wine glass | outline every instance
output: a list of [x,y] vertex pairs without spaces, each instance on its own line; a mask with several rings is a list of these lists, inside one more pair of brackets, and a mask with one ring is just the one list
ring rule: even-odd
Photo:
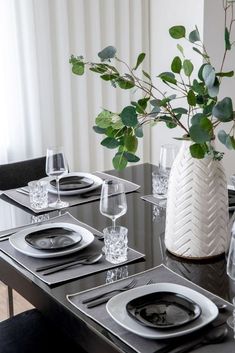
[[114,180],[108,179],[110,180],[105,180],[102,186],[100,202],[100,210],[101,214],[111,219],[113,228],[115,228],[116,220],[118,218],[122,216],[126,213],[127,209],[127,207],[125,191],[124,185],[120,182],[116,180]]
[[69,206],[69,203],[67,202],[62,201],[60,198],[59,181],[61,177],[67,173],[68,173],[68,167],[64,152],[62,147],[53,147],[47,149],[46,162],[46,173],[48,176],[55,177],[56,182],[57,194],[57,200],[54,202],[49,204],[49,206],[57,209],[64,208]]
[[[233,225],[232,231],[232,235],[230,243],[228,256],[227,261],[227,274],[234,282],[235,280],[235,222]],[[235,298],[233,298],[233,300],[234,310],[233,315],[229,316],[227,323],[231,328],[235,329]]]

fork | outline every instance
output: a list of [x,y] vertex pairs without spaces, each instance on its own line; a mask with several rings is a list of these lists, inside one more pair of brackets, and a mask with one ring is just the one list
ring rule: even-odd
[[98,299],[100,299],[106,296],[107,295],[111,294],[115,292],[121,292],[134,288],[137,283],[137,280],[135,279],[133,279],[130,283],[121,288],[111,290],[107,292],[100,294],[97,295],[83,300],[82,303],[85,304],[90,303]]

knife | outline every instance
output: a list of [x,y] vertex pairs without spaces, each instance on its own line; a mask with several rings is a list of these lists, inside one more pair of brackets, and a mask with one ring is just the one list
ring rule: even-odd
[[59,265],[42,273],[43,276],[59,272],[60,271],[61,271],[76,265],[91,265],[97,262],[101,259],[102,255],[102,253],[98,253],[94,254],[89,256],[90,257],[85,258],[82,260],[73,261],[69,263],[61,265]]
[[79,255],[68,258],[65,261],[65,259],[55,262],[51,264],[38,267],[34,270],[37,272],[39,272],[51,269],[61,265],[65,265],[75,261],[87,260],[88,259],[92,256],[98,255],[98,253],[88,253],[90,254]]

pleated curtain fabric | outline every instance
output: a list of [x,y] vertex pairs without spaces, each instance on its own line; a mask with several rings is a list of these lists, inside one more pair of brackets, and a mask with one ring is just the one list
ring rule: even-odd
[[[111,88],[109,83],[101,81],[99,77],[89,72],[84,77],[78,77],[72,74],[69,59],[71,54],[84,56],[86,60],[98,60],[97,53],[106,46],[113,45],[117,48],[117,55],[133,65],[139,52],[149,53],[149,0],[8,0],[0,0],[0,47],[1,51],[0,62],[0,98],[1,102],[0,163],[24,159],[44,155],[48,146],[59,145],[64,146],[71,170],[80,170],[84,171],[101,170],[112,168],[111,159],[113,152],[107,151],[99,145],[101,137],[93,132],[92,128],[96,117],[103,107],[118,112],[133,98],[134,92]],[[142,159],[148,160],[150,155],[149,149],[150,143],[147,137],[144,145],[140,146],[139,153]],[[149,62],[147,58],[144,69],[149,70]],[[147,128],[145,134],[150,135]]]

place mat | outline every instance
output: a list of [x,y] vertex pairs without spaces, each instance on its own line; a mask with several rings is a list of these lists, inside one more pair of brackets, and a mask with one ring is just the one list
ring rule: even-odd
[[153,195],[149,194],[151,195],[146,195],[139,197],[142,199],[155,205],[159,206],[163,208],[166,208],[167,200],[165,199],[161,199],[157,198]]
[[[107,262],[104,257],[97,263],[92,265],[76,266],[69,268],[59,272],[44,276],[39,272],[35,271],[37,267],[53,264],[58,260],[58,265],[62,259],[72,259],[77,256],[93,253],[101,252],[104,245],[103,241],[98,240],[95,236],[95,240],[88,246],[82,250],[67,256],[46,259],[34,258],[23,254],[19,252],[11,246],[8,240],[0,242],[0,250],[9,256],[41,280],[49,285],[52,285],[73,279],[78,278],[102,271],[124,265],[144,257],[144,255],[130,248],[128,250],[128,260],[118,265]],[[47,223],[62,222],[79,225],[90,231],[94,234],[103,235],[102,233],[84,223],[79,221],[70,214],[68,213],[53,219]]]
[[[155,283],[167,282],[186,286],[199,292],[211,299],[216,297],[215,295],[192,283],[181,276],[175,273],[163,265],[161,265],[154,268],[129,277],[124,279],[89,290],[74,294],[66,295],[69,302],[92,319],[97,322],[119,339],[128,345],[138,353],[155,353],[159,349],[169,344],[170,340],[156,340],[143,338],[128,331],[117,324],[109,315],[104,304],[90,309],[86,308],[86,304],[82,304],[82,301],[95,295],[100,294],[112,289],[120,288],[129,283],[134,278],[138,279],[137,286],[145,285],[150,279]],[[224,343],[204,347],[197,350],[197,352],[230,353],[234,351],[235,343],[232,330],[229,330],[229,334]],[[182,342],[182,338],[190,340],[190,337],[197,337],[204,334],[206,327],[204,329],[200,329],[200,334],[198,330],[194,334],[179,336],[181,337],[172,339],[173,342]],[[223,314],[219,314],[219,319],[224,320],[232,314],[233,306],[229,303],[220,298],[219,299],[220,302],[225,302],[228,306],[228,310]]]
[[[61,200],[69,203],[69,206],[72,206],[81,204],[86,203],[100,199],[101,186],[96,189],[87,193],[82,194],[65,196],[66,195],[61,195]],[[9,190],[3,191],[3,195],[5,195],[9,198],[13,200],[17,203],[29,209],[37,214],[47,212],[54,211],[54,208],[48,207],[43,209],[37,210],[31,207],[28,195],[16,191],[16,189],[11,189]],[[104,180],[108,179],[112,179],[119,180],[124,184],[125,188],[125,192],[128,193],[133,192],[140,188],[140,186],[136,184],[131,182],[111,175],[101,172],[96,172],[91,174],[93,174],[99,177]],[[57,194],[48,193],[49,199],[49,203],[55,202],[57,198]]]

